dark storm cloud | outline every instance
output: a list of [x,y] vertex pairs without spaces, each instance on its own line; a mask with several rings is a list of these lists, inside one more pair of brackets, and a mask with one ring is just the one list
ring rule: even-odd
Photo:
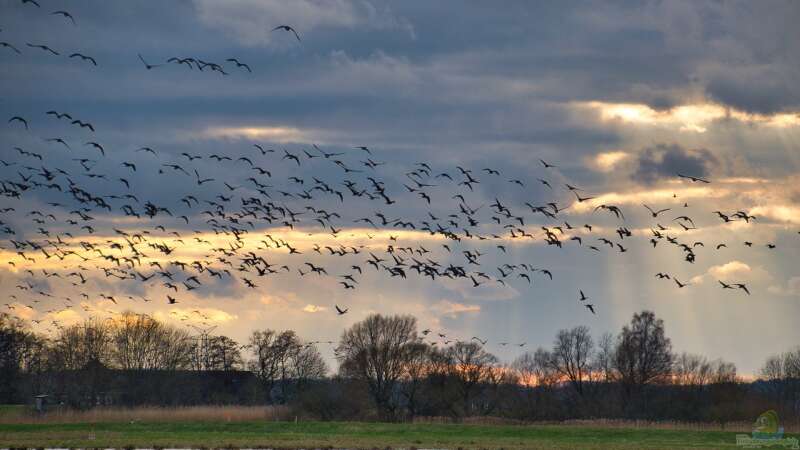
[[663,178],[674,177],[678,174],[697,177],[706,177],[714,166],[718,165],[718,159],[712,152],[706,149],[688,149],[676,144],[659,144],[653,147],[647,148],[640,152],[638,159],[638,166],[631,177],[636,181],[651,185]]
[[772,67],[765,67],[747,71],[734,71],[718,74],[708,81],[706,88],[708,96],[718,102],[750,113],[761,114],[772,114],[800,110],[800,89],[795,80],[786,78],[784,74],[788,68],[779,69]]

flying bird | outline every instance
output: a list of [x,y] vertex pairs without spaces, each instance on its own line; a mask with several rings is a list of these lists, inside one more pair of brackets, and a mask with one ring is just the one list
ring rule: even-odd
[[0,42],[0,47],[8,48],[14,51],[18,54],[22,54],[20,50],[13,45],[7,42]]
[[74,17],[69,12],[61,10],[53,12],[52,11],[51,15],[60,15],[66,18],[70,19],[74,26],[76,23]]
[[23,124],[26,130],[28,130],[29,129],[28,122],[25,118],[18,116],[14,116],[9,119],[8,123],[13,123],[11,122],[17,121]]
[[297,32],[292,26],[286,25],[280,25],[272,29],[273,32],[279,30],[283,30],[288,32],[292,32],[295,36],[297,39],[299,43],[301,40]]
[[144,59],[141,54],[138,54],[138,57],[140,60],[145,66],[147,70],[150,70],[157,67],[159,67],[163,64],[158,64],[154,65],[148,64]]
[[76,52],[70,55],[69,58],[73,58],[77,57],[84,61],[88,61],[92,63],[95,67],[97,64],[96,60],[92,57],[81,54]]
[[678,173],[677,176],[681,178],[690,180],[693,182],[699,182],[708,184],[710,181],[704,179],[699,177],[689,176]]
[[44,45],[36,45],[28,43],[26,43],[26,46],[33,48],[37,48],[50,53],[56,56],[57,56],[61,55],[59,53],[48,46]]
[[244,63],[239,62],[236,58],[229,58],[225,61],[232,62],[235,64],[237,68],[243,68],[247,70],[248,72],[252,73],[252,71],[249,65]]
[[672,208],[668,208],[657,210],[653,210],[652,208],[645,204],[642,205],[651,213],[651,214],[653,218],[657,218],[659,214],[670,210]]

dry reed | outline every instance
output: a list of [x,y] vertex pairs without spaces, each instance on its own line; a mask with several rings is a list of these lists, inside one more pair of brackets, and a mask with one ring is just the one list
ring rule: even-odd
[[147,422],[236,422],[289,420],[288,408],[271,406],[193,406],[191,407],[146,407],[126,408],[100,407],[88,410],[79,410],[55,408],[41,415],[29,410],[19,414],[4,416],[0,416],[0,423],[56,423]]

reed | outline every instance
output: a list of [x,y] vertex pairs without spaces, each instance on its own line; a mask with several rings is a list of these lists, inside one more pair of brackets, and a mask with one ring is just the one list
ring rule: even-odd
[[125,422],[129,423],[180,422],[237,422],[289,420],[289,414],[287,408],[278,406],[203,406],[181,407],[152,407],[146,406],[131,408],[100,407],[89,410],[59,409],[53,409],[43,414],[38,414],[28,409],[17,414],[0,415],[0,423],[116,423]]

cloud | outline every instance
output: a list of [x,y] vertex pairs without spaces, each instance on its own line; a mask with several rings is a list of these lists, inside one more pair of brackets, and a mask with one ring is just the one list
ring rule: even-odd
[[783,128],[800,126],[800,117],[794,113],[780,113],[774,112],[767,114],[736,109],[716,103],[703,103],[675,105],[663,110],[659,110],[645,104],[633,103],[614,103],[594,101],[577,103],[579,108],[586,108],[599,114],[601,121],[627,124],[665,127],[685,132],[707,133],[710,125],[718,121],[735,120],[750,125],[763,125],[769,127]]
[[786,286],[776,285],[770,286],[768,289],[769,292],[777,295],[793,297],[796,296],[800,297],[800,276],[794,276],[787,281]]
[[10,313],[22,319],[27,320],[34,318],[37,314],[36,310],[24,304],[18,302],[9,303],[11,308],[12,306]]
[[53,320],[57,322],[63,326],[67,326],[79,323],[83,321],[83,317],[81,315],[70,309],[66,309],[51,313],[48,313],[47,320]]
[[800,91],[795,80],[781,75],[787,68],[780,64],[763,64],[744,67],[732,70],[728,67],[717,67],[704,74],[708,79],[705,84],[705,92],[711,99],[751,113],[760,114],[772,114],[790,111],[796,112],[800,107]]
[[433,311],[439,314],[453,318],[457,317],[459,315],[467,313],[477,313],[481,311],[481,307],[478,305],[469,305],[447,300],[443,300],[431,306]]
[[719,280],[729,282],[764,281],[772,278],[767,271],[759,267],[753,267],[741,261],[734,260],[727,263],[710,267],[705,274],[697,276],[691,279],[691,283],[700,284],[706,279]]
[[202,133],[205,137],[217,139],[237,139],[260,140],[266,139],[272,142],[286,143],[287,142],[297,142],[310,139],[308,133],[296,128],[279,126],[260,126],[254,125],[252,126],[209,127]]
[[308,313],[315,313],[323,311],[325,311],[329,308],[326,307],[312,304],[308,304],[301,310]]
[[632,176],[634,180],[647,184],[652,184],[661,179],[675,177],[678,173],[689,176],[706,177],[719,162],[715,155],[706,149],[688,149],[676,144],[659,144],[653,147],[645,148],[638,156],[638,166]]
[[610,151],[608,152],[603,152],[596,155],[590,161],[590,166],[602,172],[609,172],[613,170],[621,163],[627,159],[630,155],[629,153],[622,151]]
[[723,265],[714,266],[709,269],[708,273],[713,276],[724,281],[731,280],[739,280],[748,276],[752,271],[751,267],[747,264],[740,261],[732,261]]
[[758,206],[751,209],[750,214],[757,217],[762,216],[781,222],[795,224],[800,224],[800,207],[792,205],[765,205],[763,206]]
[[228,0],[221,2],[214,0],[195,0],[195,5],[200,21],[233,36],[242,44],[250,46],[273,44],[280,42],[284,45],[298,45],[293,35],[286,36],[271,32],[275,26],[286,24],[290,25],[298,31],[302,39],[316,29],[325,27],[342,28],[398,28],[404,30],[413,36],[413,29],[407,21],[397,18],[387,9],[380,10],[367,1],[325,0],[295,0],[288,2],[272,0]]

